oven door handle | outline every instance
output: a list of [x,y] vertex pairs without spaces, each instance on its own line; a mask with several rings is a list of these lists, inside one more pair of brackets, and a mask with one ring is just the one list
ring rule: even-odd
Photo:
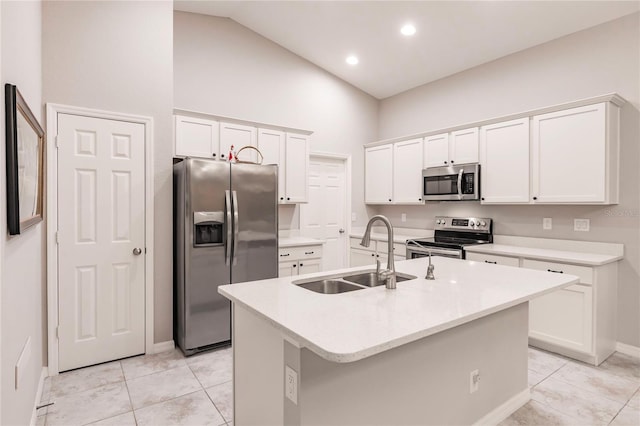
[[430,251],[432,255],[436,254],[451,255],[459,255],[461,252],[461,250],[453,249],[428,248],[424,247],[416,248],[412,247],[409,250],[414,252],[428,254]]
[[458,175],[457,181],[457,185],[458,195],[461,200],[462,198],[462,190],[461,186],[462,182],[463,171],[464,170],[460,169]]

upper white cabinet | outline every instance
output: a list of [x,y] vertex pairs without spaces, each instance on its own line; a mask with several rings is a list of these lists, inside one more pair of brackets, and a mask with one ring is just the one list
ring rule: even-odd
[[219,158],[219,125],[218,121],[179,115],[175,115],[175,155],[183,157],[199,157],[216,159]]
[[533,195],[532,199],[535,203],[590,204],[613,204],[618,202],[618,163],[619,149],[618,140],[619,118],[619,108],[611,103],[601,103],[533,116],[532,161]]
[[481,199],[482,204],[507,204],[530,203],[529,191],[530,187],[529,172],[529,117],[520,119],[497,123],[481,127],[480,131]]
[[478,162],[478,147],[479,143],[478,136],[478,127],[454,131],[450,133],[445,133],[424,137],[424,159],[423,163],[425,168]]
[[[230,123],[220,122],[220,159],[227,160],[232,145],[236,152],[246,146],[251,146],[256,147],[257,143],[257,128],[250,126]],[[256,151],[250,150],[250,152],[243,152],[241,155],[241,159],[247,161],[257,161]]]
[[309,147],[309,137],[306,135],[290,133],[267,129],[258,129],[258,147],[264,157],[263,164],[277,164],[279,173],[278,180],[278,198],[280,204],[307,202]]
[[423,163],[425,168],[449,165],[449,134],[447,133],[424,137],[424,158]]
[[407,204],[423,204],[422,195],[422,186],[423,148],[423,138],[419,138],[401,142],[399,142],[393,145],[393,191],[392,198],[394,203]]
[[373,204],[388,204],[392,203],[393,193],[392,195],[393,169],[393,145],[389,144],[365,149],[365,202]]
[[309,137],[306,135],[287,133],[285,139],[285,202],[290,203],[299,203],[308,201],[308,180],[309,158]]

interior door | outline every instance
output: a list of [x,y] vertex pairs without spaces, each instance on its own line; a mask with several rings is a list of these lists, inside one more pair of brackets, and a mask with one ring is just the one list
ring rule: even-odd
[[304,236],[325,240],[323,252],[323,270],[332,270],[347,267],[347,239],[345,217],[347,211],[346,198],[346,174],[345,161],[338,159],[332,159],[316,157],[312,157],[310,161],[309,174],[309,203],[301,205],[301,231]]
[[59,282],[59,370],[62,371],[144,353],[145,271],[145,221],[144,128],[141,124],[58,113],[58,234]]

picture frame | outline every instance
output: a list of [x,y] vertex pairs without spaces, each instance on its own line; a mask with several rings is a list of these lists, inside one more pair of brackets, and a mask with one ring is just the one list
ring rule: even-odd
[[44,214],[44,178],[45,162],[44,153],[45,133],[16,86],[11,84],[5,84],[6,151],[7,207],[8,234],[16,235],[43,220]]

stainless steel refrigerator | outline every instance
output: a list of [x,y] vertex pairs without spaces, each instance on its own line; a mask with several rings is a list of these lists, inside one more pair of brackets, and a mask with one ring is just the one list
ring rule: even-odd
[[178,345],[186,355],[228,343],[231,338],[231,313],[230,302],[218,293],[218,286],[227,284],[278,277],[277,194],[277,166],[227,163],[219,161],[188,158],[174,165],[174,337]]

